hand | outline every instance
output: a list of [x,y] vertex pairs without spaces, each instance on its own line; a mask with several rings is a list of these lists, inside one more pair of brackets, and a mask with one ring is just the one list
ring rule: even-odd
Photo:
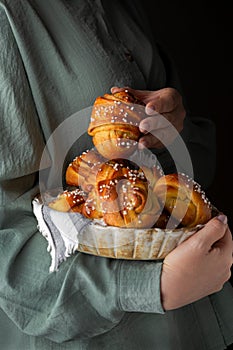
[[139,141],[139,147],[156,148],[162,148],[173,142],[177,135],[183,128],[183,123],[186,113],[182,101],[182,97],[176,89],[172,88],[164,88],[156,91],[136,90],[126,87],[120,88],[114,86],[111,90],[112,93],[122,91],[126,89],[139,99],[145,103],[145,113],[150,116],[142,120],[139,126],[140,130],[144,134]]
[[[208,295],[221,290],[224,284],[231,277],[232,256],[233,246],[231,233],[226,223],[226,217],[223,215],[212,219],[203,228],[181,244],[164,258],[161,279],[161,293],[162,303],[165,310],[175,309],[191,303]],[[221,222],[220,219],[224,220],[225,218],[225,222]]]

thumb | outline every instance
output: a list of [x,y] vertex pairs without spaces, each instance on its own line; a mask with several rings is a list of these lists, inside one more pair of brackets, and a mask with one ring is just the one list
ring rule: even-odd
[[198,231],[195,235],[190,238],[193,238],[199,240],[199,243],[207,245],[210,247],[224,236],[227,228],[227,218],[225,215],[221,214],[217,216],[208,221],[203,228]]
[[154,98],[154,100],[147,103],[145,109],[146,114],[149,115],[154,115],[158,114],[159,110],[159,108],[158,103],[155,102],[157,102]]

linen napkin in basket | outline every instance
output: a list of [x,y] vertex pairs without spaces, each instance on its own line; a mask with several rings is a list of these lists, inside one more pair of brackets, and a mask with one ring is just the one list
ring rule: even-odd
[[91,224],[91,220],[84,218],[81,214],[77,213],[66,213],[57,211],[50,208],[44,204],[40,196],[36,196],[32,202],[34,215],[36,216],[38,224],[38,229],[46,239],[48,242],[48,251],[51,257],[51,263],[49,271],[52,272],[58,270],[59,266],[63,261],[77,250],[79,242],[78,235],[86,226]]

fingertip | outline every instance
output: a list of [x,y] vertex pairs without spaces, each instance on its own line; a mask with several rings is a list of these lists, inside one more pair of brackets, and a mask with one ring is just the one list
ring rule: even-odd
[[224,224],[227,224],[228,220],[226,215],[222,214],[220,214],[215,218]]
[[112,86],[114,87],[111,87],[110,91],[112,92],[110,93],[113,93],[119,89],[120,88],[116,86]]
[[218,214],[220,215],[215,216],[210,219],[204,224],[203,223],[203,228],[206,228],[212,230],[212,229],[215,230],[213,227],[218,228],[216,227],[220,228],[226,225],[227,223],[227,219],[226,215],[222,214]]
[[145,108],[145,111],[147,115],[152,115],[157,114],[156,106],[149,104],[151,105],[147,104]]
[[226,230],[227,218],[225,215],[221,214],[217,216],[216,216],[211,219],[206,223],[201,231],[203,230],[211,237],[213,237],[210,239],[216,239],[216,237],[219,239],[224,235]]
[[139,130],[143,133],[145,134],[149,132],[150,130],[150,125],[146,122],[144,122],[142,121],[139,126]]

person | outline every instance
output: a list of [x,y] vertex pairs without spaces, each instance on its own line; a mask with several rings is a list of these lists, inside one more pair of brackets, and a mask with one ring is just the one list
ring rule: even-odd
[[[1,179],[0,284],[0,345],[3,350],[88,349],[191,349],[224,349],[233,342],[233,290],[228,282],[232,260],[232,239],[224,213],[210,220],[206,226],[176,248],[162,261],[132,261],[104,258],[76,252],[61,264],[57,272],[49,273],[50,258],[47,249],[47,242],[38,231],[36,220],[32,212],[31,202],[38,190],[38,175],[41,155],[51,134],[64,120],[76,112],[92,105],[98,95],[127,86],[145,98],[148,114],[147,125],[140,124],[141,129],[146,131],[140,142],[142,146],[157,148],[157,155],[162,164],[167,164],[166,171],[173,171],[173,165],[166,149],[162,149],[158,139],[151,137],[151,132],[157,128],[153,109],[165,115],[179,131],[191,156],[195,178],[204,188],[208,188],[213,179],[215,151],[214,127],[211,121],[200,117],[192,118],[183,112],[182,90],[170,59],[164,50],[150,35],[143,9],[137,1],[59,0],[0,0],[0,65],[1,153],[2,157],[0,175]],[[87,146],[88,141],[84,138],[75,151]]]

